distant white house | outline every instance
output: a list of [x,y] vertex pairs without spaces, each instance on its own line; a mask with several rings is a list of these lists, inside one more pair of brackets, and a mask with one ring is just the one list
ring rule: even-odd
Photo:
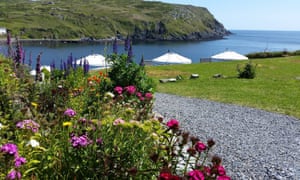
[[0,27],[0,35],[2,35],[6,34],[6,28]]

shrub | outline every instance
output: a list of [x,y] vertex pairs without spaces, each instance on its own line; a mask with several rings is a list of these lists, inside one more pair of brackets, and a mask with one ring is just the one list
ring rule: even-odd
[[140,91],[144,93],[149,92],[154,92],[154,89],[155,85],[153,80],[147,76],[143,66],[138,65],[134,62],[127,62],[127,60],[128,56],[124,54],[120,55],[114,54],[109,57],[111,59],[110,60],[113,64],[108,74],[113,86],[118,86],[125,87],[130,85],[134,85]]
[[248,62],[244,67],[242,70],[241,67],[238,65],[237,69],[238,73],[238,78],[253,79],[255,78],[256,74],[256,64],[255,66],[250,62]]

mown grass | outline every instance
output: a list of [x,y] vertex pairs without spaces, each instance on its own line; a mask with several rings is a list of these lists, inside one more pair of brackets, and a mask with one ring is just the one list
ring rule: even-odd
[[[157,83],[157,91],[160,92],[173,94],[210,100],[241,105],[294,116],[300,119],[300,56],[296,56],[292,57],[276,58],[250,60],[255,64],[257,64],[256,71],[256,79],[241,79],[237,78],[237,66],[246,64],[249,61],[238,61],[209,63],[204,63],[185,65],[174,65],[152,66],[147,67],[147,72]],[[166,78],[175,78],[178,74],[185,78],[175,83],[159,83],[159,79]],[[199,79],[188,79],[192,73],[196,73],[200,75]],[[213,78],[213,74],[221,74],[225,76],[224,78]]]

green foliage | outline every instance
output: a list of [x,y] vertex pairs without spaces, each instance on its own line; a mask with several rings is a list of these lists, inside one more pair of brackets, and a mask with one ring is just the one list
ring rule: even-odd
[[250,62],[246,63],[246,64],[242,70],[241,67],[238,66],[237,69],[238,73],[238,77],[241,78],[250,79],[254,79],[256,75],[256,66],[255,66]]
[[214,29],[221,27],[210,13],[204,8],[179,5],[174,5],[157,2],[149,2],[140,0],[132,1],[112,0],[110,1],[104,0],[82,1],[78,0],[68,1],[52,0],[50,4],[49,1],[30,1],[28,0],[6,1],[1,0],[0,3],[0,27],[5,27],[12,30],[12,35],[17,35],[21,38],[38,39],[71,39],[90,38],[101,39],[114,37],[117,31],[123,35],[132,34],[138,28],[143,31],[152,32],[157,31],[157,24],[162,21],[168,29],[163,36],[188,35],[194,32],[214,32]]
[[[20,173],[23,179],[156,179],[167,172],[181,178],[187,178],[187,173],[193,169],[203,170],[204,164],[213,170],[219,167],[221,163],[210,162],[206,163],[206,157],[212,145],[205,145],[197,139],[190,141],[188,135],[180,130],[177,120],[172,120],[173,123],[163,124],[162,119],[152,116],[153,94],[149,92],[142,92],[142,85],[133,79],[134,85],[128,80],[124,80],[131,85],[124,87],[115,87],[113,92],[107,92],[112,89],[111,82],[108,76],[100,72],[94,75],[84,74],[81,68],[73,70],[69,69],[68,73],[55,71],[49,81],[37,82],[31,81],[32,77],[26,75],[29,71],[23,71],[21,65],[16,70],[13,62],[9,59],[0,59],[0,98],[1,102],[0,117],[0,178],[5,179],[13,172]],[[124,66],[123,76],[135,75],[141,81],[147,77],[142,67],[127,63],[121,65],[117,64],[117,73]],[[3,146],[13,145],[16,151],[13,155]],[[210,175],[204,174],[209,178],[223,175],[216,171]],[[113,55],[114,60],[125,61],[122,56]],[[25,159],[19,165],[14,162],[21,157]],[[192,153],[187,154],[184,145],[190,148]],[[184,169],[179,165],[185,163]],[[24,77],[16,76],[25,73]],[[201,161],[201,167],[196,163]],[[15,73],[19,70],[23,73]]]
[[113,63],[108,74],[111,80],[114,87],[119,86],[124,87],[132,85],[136,86],[137,89],[142,92],[154,92],[154,87],[155,85],[152,79],[147,76],[145,70],[143,66],[140,66],[134,62],[127,62],[127,60],[128,56],[124,54],[120,55],[114,54],[110,57],[110,61]]

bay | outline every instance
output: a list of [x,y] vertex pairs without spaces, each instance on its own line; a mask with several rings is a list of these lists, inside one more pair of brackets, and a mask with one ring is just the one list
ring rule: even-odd
[[[221,39],[216,40],[202,41],[169,42],[133,43],[133,47],[134,61],[138,63],[140,62],[142,55],[145,60],[150,60],[170,51],[178,53],[191,59],[193,63],[199,63],[201,58],[207,58],[226,50],[232,50],[245,55],[249,53],[268,51],[281,51],[285,50],[290,51],[300,50],[300,31],[265,31],[243,30],[231,30],[232,34]],[[39,53],[42,53],[41,60],[42,65],[49,65],[54,61],[58,67],[61,61],[65,61],[71,54],[75,60],[85,56],[96,53],[104,55],[109,55],[112,51],[112,44],[96,43],[78,43],[37,42],[33,43],[23,43],[23,48],[25,51],[25,63],[28,63],[31,55],[32,63],[33,66]],[[127,53],[124,51],[124,47],[122,44],[118,46],[118,53]],[[0,52],[4,54],[7,52],[4,44],[0,48]]]

